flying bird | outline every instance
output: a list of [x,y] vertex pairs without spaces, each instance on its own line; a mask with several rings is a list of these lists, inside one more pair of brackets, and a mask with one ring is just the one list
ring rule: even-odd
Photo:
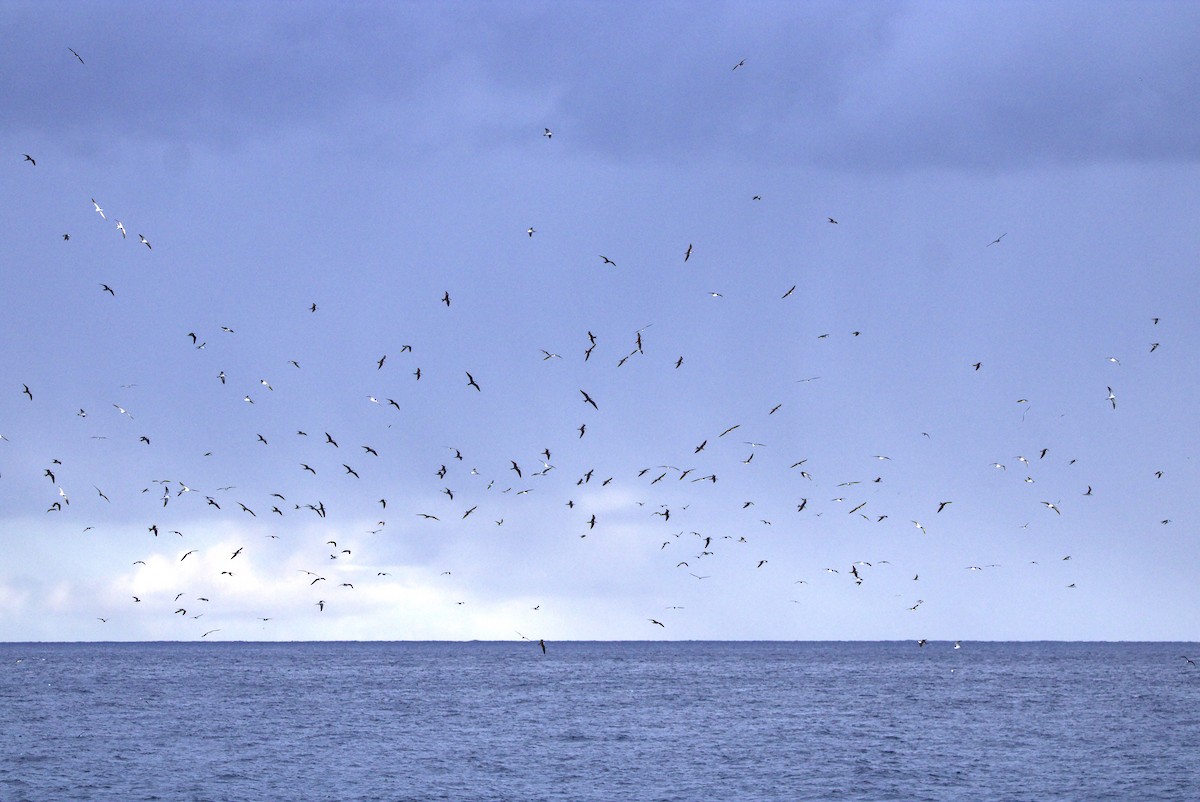
[[995,244],[999,244],[1003,238],[1008,233],[1006,232],[1002,234],[994,240],[987,245],[990,246]]
[[23,154],[24,160],[30,162],[34,166],[36,166],[36,162],[31,155],[27,154]]
[[685,252],[684,260],[685,262],[689,259],[693,249],[693,245],[689,243],[689,244]]
[[77,58],[81,64],[85,63],[79,54],[71,48],[68,48],[69,52]]

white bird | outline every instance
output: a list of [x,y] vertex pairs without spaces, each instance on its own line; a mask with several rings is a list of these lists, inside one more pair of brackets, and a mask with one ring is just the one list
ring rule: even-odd
[[107,219],[105,215],[103,210],[95,200],[93,197],[91,201],[93,204],[97,213],[99,213],[102,219]]
[[139,238],[141,243],[146,245],[148,249],[153,249],[150,243],[143,235],[139,234]]
[[527,233],[529,237],[532,237],[533,235],[536,231],[532,226],[527,229]]
[[116,223],[116,227],[121,233],[123,239],[127,238],[126,230],[122,222],[118,220]]
[[1113,409],[1116,409],[1116,398],[1111,387],[1107,387],[1108,393],[1106,400],[1110,402]]
[[549,139],[553,137],[553,132],[548,128],[544,128],[544,131],[543,136]]

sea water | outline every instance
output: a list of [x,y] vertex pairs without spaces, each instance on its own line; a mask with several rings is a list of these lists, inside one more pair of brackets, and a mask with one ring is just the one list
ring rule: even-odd
[[1182,657],[1200,657],[1196,644],[996,643],[949,643],[611,642],[551,642],[545,654],[531,642],[373,643],[210,643],[0,644],[0,800],[783,800],[1200,800],[1200,670]]

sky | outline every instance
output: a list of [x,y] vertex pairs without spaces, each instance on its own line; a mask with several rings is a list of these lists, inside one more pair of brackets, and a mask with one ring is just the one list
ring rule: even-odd
[[0,201],[8,211],[0,284],[0,641],[692,639],[1200,640],[1200,518],[1195,511],[1200,283],[1200,8],[1193,3],[184,3],[10,3],[1,8]]

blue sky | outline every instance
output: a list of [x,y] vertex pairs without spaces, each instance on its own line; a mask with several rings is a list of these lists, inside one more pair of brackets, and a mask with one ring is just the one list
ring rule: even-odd
[[37,3],[4,7],[3,201],[9,213],[0,332],[0,639],[44,640],[277,639],[904,639],[1198,639],[1200,635],[1195,452],[1200,124],[1200,10],[1192,4],[353,4],[75,4],[50,15]]

